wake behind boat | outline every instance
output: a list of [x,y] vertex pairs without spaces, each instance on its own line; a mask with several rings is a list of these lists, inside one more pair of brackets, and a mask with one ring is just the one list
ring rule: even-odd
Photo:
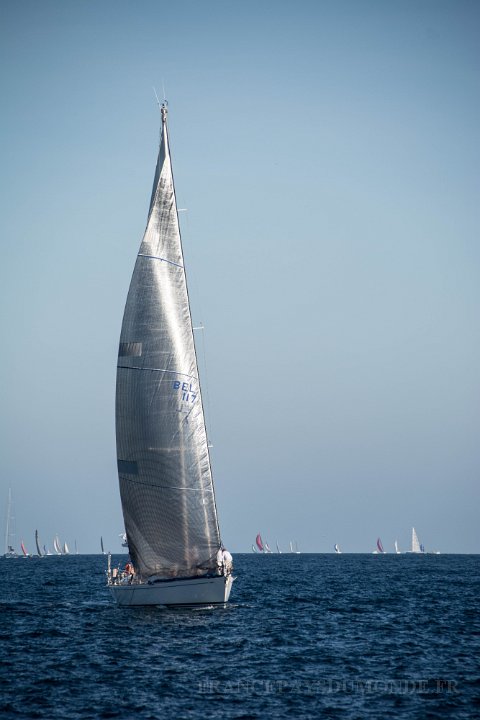
[[122,573],[108,565],[106,582],[119,605],[182,605],[224,603],[228,601],[233,581],[231,555],[223,548],[218,522],[184,265],[167,130],[167,102],[161,106],[161,139],[146,229],[137,258],[125,307],[118,354],[116,401],[116,427],[118,474],[126,534],[131,561]]

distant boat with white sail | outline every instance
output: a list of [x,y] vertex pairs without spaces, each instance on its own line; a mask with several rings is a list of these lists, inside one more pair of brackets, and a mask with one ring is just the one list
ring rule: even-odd
[[341,551],[339,546],[338,543],[335,543],[334,548],[334,550],[336,554],[341,554]]
[[15,522],[13,512],[12,490],[9,487],[6,518],[5,541],[4,557],[10,559],[19,557],[14,547],[15,543]]

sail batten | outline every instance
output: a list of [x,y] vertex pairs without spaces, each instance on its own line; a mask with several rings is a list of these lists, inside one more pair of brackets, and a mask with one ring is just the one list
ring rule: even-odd
[[186,278],[168,141],[166,110],[162,107],[162,133],[146,230],[136,260],[125,308],[119,347],[121,362],[117,365],[116,424],[118,471],[123,513],[130,554],[137,573],[141,576],[194,576],[206,570],[215,570],[216,554],[221,544],[217,516]]

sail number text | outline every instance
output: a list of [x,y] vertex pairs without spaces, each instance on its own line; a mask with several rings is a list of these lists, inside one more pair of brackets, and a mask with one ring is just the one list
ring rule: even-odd
[[191,383],[177,381],[173,381],[173,389],[182,392],[182,401],[194,403],[197,396],[197,393],[193,389]]

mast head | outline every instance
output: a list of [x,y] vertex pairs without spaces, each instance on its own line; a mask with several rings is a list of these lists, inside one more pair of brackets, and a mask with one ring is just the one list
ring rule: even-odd
[[166,99],[164,99],[161,106],[161,111],[162,121],[165,125],[168,112],[168,103]]

